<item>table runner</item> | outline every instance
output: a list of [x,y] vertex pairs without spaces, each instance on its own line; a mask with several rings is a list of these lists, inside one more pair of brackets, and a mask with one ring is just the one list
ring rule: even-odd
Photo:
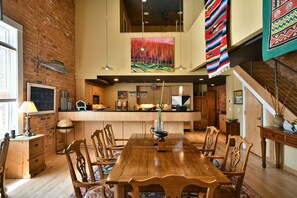
[[228,0],[208,0],[205,5],[205,29],[206,51],[206,64],[209,77],[210,78],[218,75],[229,68],[230,62],[227,49],[227,6]]
[[263,0],[263,34],[262,53],[264,61],[284,54],[297,49],[297,0]]

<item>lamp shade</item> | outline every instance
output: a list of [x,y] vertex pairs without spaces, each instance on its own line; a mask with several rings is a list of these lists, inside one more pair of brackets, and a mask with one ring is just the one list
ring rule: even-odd
[[38,111],[33,101],[24,101],[22,105],[21,106],[18,111],[22,113],[27,113],[27,114],[31,113],[38,112]]
[[57,123],[57,127],[55,128],[57,128],[59,132],[64,133],[70,132],[74,126],[71,120],[67,119],[63,119],[61,120]]

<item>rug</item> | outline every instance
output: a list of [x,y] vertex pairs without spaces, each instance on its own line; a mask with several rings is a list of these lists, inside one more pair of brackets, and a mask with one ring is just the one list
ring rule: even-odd
[[297,0],[264,0],[263,3],[263,38],[262,49],[263,61],[276,57],[297,49]]
[[230,62],[227,49],[227,20],[228,0],[208,0],[205,5],[205,30],[206,52],[206,65],[209,78],[211,78],[218,75],[226,70],[230,67]]

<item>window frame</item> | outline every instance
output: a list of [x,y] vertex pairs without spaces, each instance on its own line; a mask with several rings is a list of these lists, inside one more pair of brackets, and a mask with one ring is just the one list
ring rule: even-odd
[[[17,45],[16,49],[17,57],[17,83],[17,93],[16,97],[17,109],[20,107],[23,102],[23,76],[23,26],[9,18],[5,16],[3,16],[3,22],[13,27],[17,30]],[[21,113],[16,112],[17,114],[18,124],[15,129],[16,133],[16,135],[22,134],[23,130],[24,115]],[[5,133],[10,131],[1,131],[1,133]]]

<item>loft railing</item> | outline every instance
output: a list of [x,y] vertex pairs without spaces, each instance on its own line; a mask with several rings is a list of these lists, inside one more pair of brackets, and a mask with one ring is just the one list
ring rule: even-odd
[[296,76],[297,72],[295,69],[276,59],[273,59],[265,62],[252,60],[252,61],[242,64],[241,63],[241,67],[260,84],[268,89],[273,96],[277,96],[277,98],[282,104],[286,99],[285,105],[293,114],[297,115],[297,80]]

